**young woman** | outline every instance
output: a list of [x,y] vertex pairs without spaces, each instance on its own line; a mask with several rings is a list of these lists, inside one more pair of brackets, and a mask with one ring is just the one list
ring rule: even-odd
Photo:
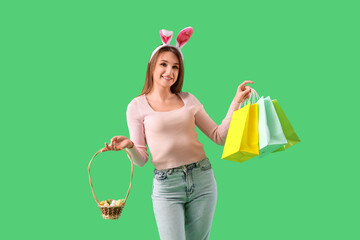
[[195,128],[196,126],[213,141],[217,144],[224,146],[233,111],[238,109],[244,101],[250,97],[250,87],[244,85],[253,81],[245,81],[239,86],[225,118],[219,126],[209,117],[200,101],[191,93],[181,91],[183,83],[184,71],[183,58],[181,49],[189,39],[192,33],[192,27],[184,28],[179,34],[176,46],[169,45],[173,31],[161,30],[160,34],[163,44],[155,49],[148,63],[145,83],[142,92],[129,103],[127,109],[127,120],[130,136],[130,140],[125,136],[114,136],[109,146],[107,142],[101,151],[127,149],[136,165],[142,167],[148,161],[147,144],[152,155],[151,162],[154,166],[152,199],[154,212],[161,240],[196,240],[209,239],[210,232],[217,199],[217,185],[211,164],[204,151],[203,146],[198,140]]

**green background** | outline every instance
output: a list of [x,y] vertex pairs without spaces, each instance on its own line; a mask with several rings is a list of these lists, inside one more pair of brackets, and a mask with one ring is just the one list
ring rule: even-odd
[[[131,191],[125,208],[119,220],[103,220],[92,194],[87,169],[92,156],[114,136],[121,135],[129,136],[126,120],[126,109],[129,102],[141,92],[144,83],[147,63],[152,51],[160,44],[159,29],[174,30],[175,37],[184,27],[193,26],[194,32],[190,40],[184,47],[185,73],[183,91],[192,93],[201,101],[210,117],[218,124],[224,119],[239,84],[246,80],[255,81],[251,86],[262,96],[278,100],[301,140],[298,144],[283,152],[271,154],[265,158],[238,163],[221,159],[223,147],[215,144],[197,128],[200,142],[204,144],[205,151],[213,166],[218,188],[218,199],[210,239],[359,239],[359,160],[356,153],[359,130],[355,97],[359,87],[359,8],[354,1],[305,1],[171,1],[21,1],[0,3],[1,155],[1,175],[2,237],[9,239],[37,238],[72,239],[159,239],[151,201],[153,165],[149,162],[142,168],[135,166]],[[91,170],[95,193],[99,199],[125,198],[130,178],[130,162],[124,152],[107,152],[100,154],[94,159]]]

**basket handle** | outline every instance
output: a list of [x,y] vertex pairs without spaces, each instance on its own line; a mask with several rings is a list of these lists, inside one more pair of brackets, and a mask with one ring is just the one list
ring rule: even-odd
[[[99,150],[93,157],[90,162],[88,166],[88,168],[90,184],[92,191],[94,197],[99,207],[101,206],[97,198],[96,197],[94,192],[92,183],[90,173],[90,167],[93,160],[97,154],[101,152],[101,150]],[[124,149],[120,149],[120,150],[124,150],[127,154],[128,155],[131,162],[131,176],[129,188],[125,199],[124,206],[125,204],[127,199],[131,188],[131,186],[133,175],[133,161],[131,157],[131,156],[128,151]]]

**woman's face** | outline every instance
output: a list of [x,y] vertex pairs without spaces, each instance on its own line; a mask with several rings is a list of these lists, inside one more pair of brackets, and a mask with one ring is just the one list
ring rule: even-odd
[[180,67],[178,58],[177,57],[174,53],[168,51],[166,52],[162,52],[159,56],[157,60],[153,74],[154,85],[157,85],[158,87],[169,88],[176,82],[178,77],[179,71],[179,67]]

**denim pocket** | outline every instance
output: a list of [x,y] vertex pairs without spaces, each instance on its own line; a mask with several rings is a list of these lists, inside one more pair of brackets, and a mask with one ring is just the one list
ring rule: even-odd
[[155,171],[154,174],[155,179],[159,181],[165,181],[163,180],[167,179],[167,173],[163,171]]
[[200,168],[203,172],[204,171],[211,169],[212,167],[210,163],[206,163],[206,164],[200,166]]

